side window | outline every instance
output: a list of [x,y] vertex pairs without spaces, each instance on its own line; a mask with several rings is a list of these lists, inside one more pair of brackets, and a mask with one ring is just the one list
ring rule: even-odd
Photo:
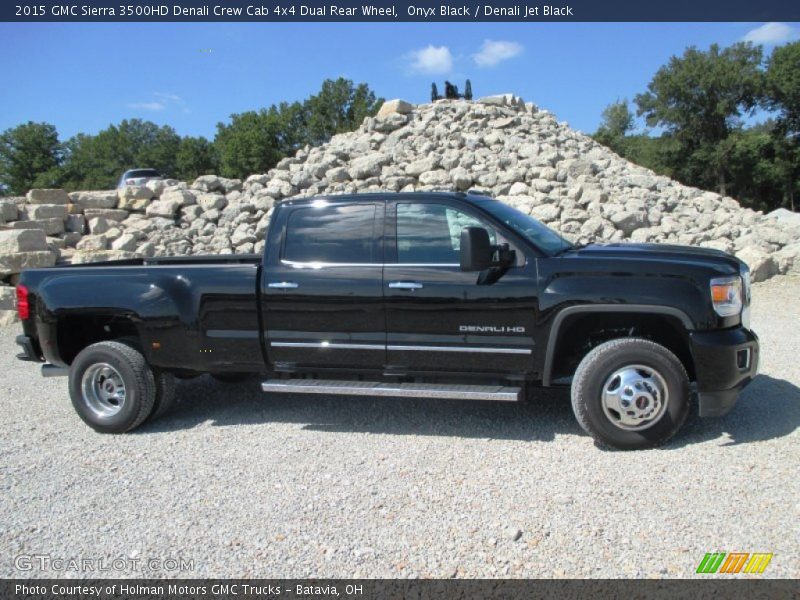
[[282,259],[294,262],[363,263],[372,263],[379,262],[374,254],[374,230],[376,209],[374,205],[344,205],[301,208],[294,210],[288,218],[286,236]]
[[397,247],[398,263],[431,264],[459,264],[460,240],[461,231],[464,227],[477,226],[487,228],[492,244],[496,243],[497,235],[493,228],[473,217],[443,204],[401,203],[397,205]]

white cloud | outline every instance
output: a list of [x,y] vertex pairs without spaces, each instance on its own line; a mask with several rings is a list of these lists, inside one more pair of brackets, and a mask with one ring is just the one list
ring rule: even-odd
[[159,98],[166,101],[178,102],[182,102],[182,98],[176,94],[159,92],[154,92],[154,95]]
[[153,111],[158,111],[163,110],[167,107],[161,102],[141,102],[137,103],[130,103],[126,106],[133,109],[139,109]]
[[773,22],[768,22],[748,32],[742,39],[747,42],[752,42],[756,44],[775,44],[786,41],[794,37],[796,33],[794,29],[785,23]]
[[136,102],[127,104],[128,108],[151,111],[161,111],[171,107],[183,107],[184,110],[187,110],[183,99],[179,96],[173,93],[157,92],[152,92],[152,96],[157,100],[141,102]]
[[473,55],[473,59],[478,67],[489,67],[497,65],[501,62],[512,58],[523,52],[523,46],[517,42],[507,41],[496,41],[486,39],[483,43],[479,52]]
[[411,60],[410,67],[412,71],[427,74],[447,74],[452,71],[453,63],[453,57],[450,50],[447,46],[438,46],[428,45],[427,47],[411,52],[407,57]]

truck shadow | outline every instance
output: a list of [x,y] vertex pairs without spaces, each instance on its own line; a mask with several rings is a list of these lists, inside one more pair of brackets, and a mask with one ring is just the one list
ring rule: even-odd
[[[178,383],[178,402],[172,411],[157,421],[146,424],[137,431],[145,434],[193,428],[210,422],[214,426],[224,426],[280,423],[297,424],[310,431],[433,436],[446,436],[527,441],[550,441],[557,435],[586,435],[578,425],[572,413],[568,389],[541,390],[533,400],[517,403],[450,401],[423,399],[298,395],[266,395],[258,390],[258,379],[236,384],[222,384],[206,376]],[[743,393],[734,411],[722,418],[708,419],[692,418],[674,440],[664,446],[665,451],[704,441],[722,440],[722,446],[770,440],[788,435],[800,427],[800,388],[787,381],[760,374]]]
[[749,386],[741,393],[738,403],[726,417],[702,419],[693,417],[680,435],[664,448],[678,448],[701,441],[722,439],[721,446],[726,446],[765,441],[790,435],[800,427],[800,388],[788,381],[761,374],[756,376]]

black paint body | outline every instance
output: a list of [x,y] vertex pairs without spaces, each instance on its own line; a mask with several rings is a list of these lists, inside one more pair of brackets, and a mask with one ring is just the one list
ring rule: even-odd
[[[377,194],[289,200],[277,205],[268,230],[264,255],[140,259],[24,271],[19,282],[29,289],[33,315],[22,324],[34,358],[63,366],[75,356],[62,332],[76,319],[108,323],[112,333],[119,323],[133,329],[150,364],[164,369],[189,372],[315,373],[326,377],[362,375],[368,379],[508,380],[551,385],[556,379],[558,352],[574,319],[589,316],[595,326],[612,316],[663,317],[689,347],[689,370],[703,397],[726,392],[724,403],[756,374],[758,338],[742,324],[739,316],[723,318],[716,315],[709,297],[709,279],[740,274],[745,267],[737,258],[715,250],[650,244],[595,245],[549,255],[504,226],[468,194]],[[396,237],[397,202],[409,202],[449,205],[498,229],[517,252],[517,262],[493,283],[479,282],[480,273],[462,271],[457,264],[399,264]],[[292,211],[321,205],[336,207],[367,203],[375,207],[373,246],[365,249],[366,262],[298,264],[284,259],[285,230]],[[736,351],[749,348],[754,358],[746,370],[735,368]],[[397,288],[389,284],[420,284],[417,289]]]

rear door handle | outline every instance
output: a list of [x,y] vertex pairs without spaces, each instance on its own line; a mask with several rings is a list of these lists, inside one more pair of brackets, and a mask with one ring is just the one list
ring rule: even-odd
[[395,282],[390,282],[387,286],[391,289],[414,290],[423,288],[423,284],[416,282],[411,282],[397,281]]
[[296,289],[300,285],[294,282],[282,281],[280,282],[272,282],[268,283],[268,288],[279,289]]

